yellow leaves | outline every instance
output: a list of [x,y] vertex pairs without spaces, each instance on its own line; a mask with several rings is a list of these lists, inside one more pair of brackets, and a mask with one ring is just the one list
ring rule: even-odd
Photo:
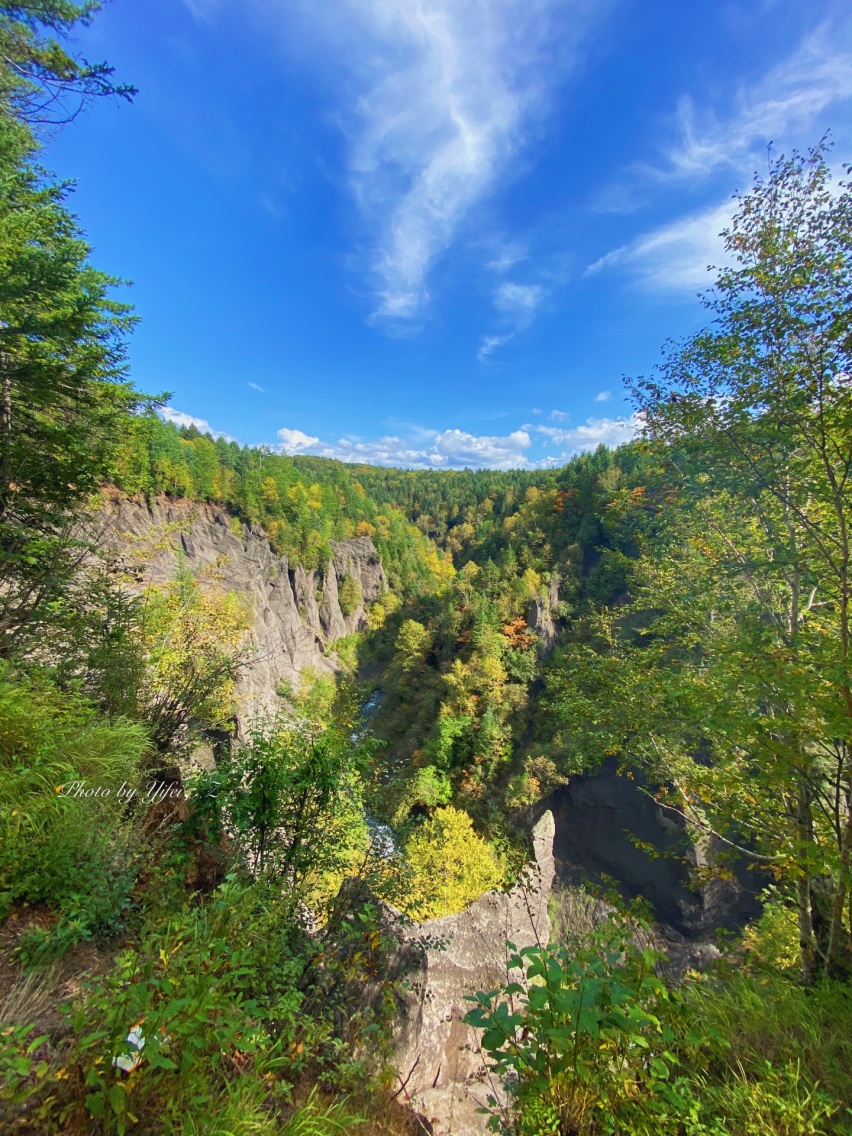
[[275,481],[272,477],[267,477],[262,480],[260,492],[262,503],[268,507],[273,507],[279,503],[280,497],[278,487]]
[[395,644],[399,657],[400,666],[404,672],[408,672],[421,666],[431,641],[431,635],[425,626],[414,620],[408,619],[402,622]]
[[205,711],[214,718],[226,717],[231,708],[233,689],[232,669],[227,660],[236,658],[240,642],[249,625],[249,606],[247,600],[232,592],[224,592],[220,587],[201,577],[185,576],[166,585],[149,588],[145,594],[145,619],[140,633],[141,643],[147,659],[147,682],[149,697],[162,698],[187,689],[193,682],[205,689]]
[[461,910],[490,889],[500,886],[504,877],[503,870],[491,846],[475,832],[471,818],[464,811],[448,806],[437,810],[412,835],[406,843],[405,853],[412,870],[407,907],[408,913],[420,920],[452,914]]
[[430,540],[428,549],[423,553],[423,561],[427,568],[434,578],[440,592],[456,579],[456,572],[451,553],[447,551],[441,552]]

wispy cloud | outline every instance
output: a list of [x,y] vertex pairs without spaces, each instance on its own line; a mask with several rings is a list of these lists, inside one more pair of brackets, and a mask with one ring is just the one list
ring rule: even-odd
[[[710,177],[729,185],[729,195],[680,216],[605,254],[587,268],[587,276],[618,265],[645,287],[672,292],[700,290],[712,282],[706,271],[709,265],[720,266],[725,262],[720,232],[729,225],[735,208],[730,193],[748,188],[755,167],[766,167],[766,145],[773,141],[776,153],[814,143],[816,130],[824,129],[825,112],[852,99],[852,20],[843,18],[823,25],[803,40],[797,50],[751,85],[739,86],[724,113],[700,107],[693,97],[681,97],[674,117],[677,137],[664,149],[661,163],[635,163],[627,171],[622,184],[604,189],[599,206],[630,213],[638,201],[645,204],[657,193],[675,187],[699,190]],[[836,115],[838,148],[844,161],[852,152],[852,138],[844,124],[848,116]]]
[[185,7],[187,8],[196,20],[203,21],[209,19],[220,6],[223,0],[184,0]]
[[545,288],[536,284],[526,284],[504,281],[496,290],[494,302],[497,309],[509,315],[518,322],[525,324],[532,319],[546,294]]
[[732,201],[726,200],[692,215],[679,218],[637,238],[625,245],[608,253],[586,269],[585,275],[590,276],[614,266],[622,266],[643,286],[654,290],[677,292],[702,290],[712,283],[708,270],[709,265],[720,266],[725,262],[725,250],[720,234],[730,223],[733,210]]
[[667,150],[665,167],[658,172],[664,178],[703,179],[723,167],[749,174],[760,150],[773,141],[785,145],[807,139],[813,123],[827,108],[852,97],[852,52],[844,46],[849,40],[849,25],[825,24],[805,38],[797,51],[770,71],[758,83],[738,89],[731,112],[721,117],[701,110],[692,98],[685,96],[679,102],[676,115],[680,138]]
[[477,356],[480,362],[484,361],[496,350],[512,341],[516,335],[528,328],[535,318],[540,308],[549,296],[549,289],[542,284],[534,283],[522,283],[504,280],[495,289],[493,299],[495,309],[499,314],[504,328],[500,333],[482,336]]
[[484,362],[487,358],[500,348],[511,342],[515,335],[514,331],[505,334],[491,335],[487,335],[482,337],[477,353],[477,357],[480,362]]
[[612,400],[612,393],[608,390],[601,390],[595,397],[594,401],[599,402],[606,402]]
[[209,434],[215,438],[221,438],[229,442],[235,440],[232,436],[224,432],[213,429],[207,421],[167,406],[159,409],[158,413],[162,419],[179,427],[193,427],[203,434]]
[[246,385],[257,392],[266,393],[265,388],[249,380]]
[[[429,274],[440,257],[454,244],[476,205],[517,174],[518,160],[533,125],[547,112],[552,90],[576,64],[577,48],[592,24],[615,1],[594,5],[585,0],[421,0],[344,0],[335,7],[335,19],[323,23],[325,39],[337,48],[350,86],[336,116],[348,140],[350,185],[366,224],[370,246],[369,265],[376,319],[392,323],[419,318],[429,302]],[[526,254],[509,239],[497,259],[505,271]],[[319,22],[311,5],[314,33]]]

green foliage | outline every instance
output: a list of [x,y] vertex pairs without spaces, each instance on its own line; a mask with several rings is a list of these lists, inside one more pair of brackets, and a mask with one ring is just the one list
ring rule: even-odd
[[337,1133],[346,1133],[361,1126],[366,1120],[348,1109],[345,1100],[324,1105],[318,1101],[316,1087],[313,1087],[307,1101],[286,1121],[280,1131],[282,1136],[333,1136]]
[[29,957],[61,952],[76,942],[120,929],[139,865],[140,850],[123,816],[129,791],[137,786],[140,763],[148,740],[142,727],[120,720],[109,722],[99,718],[83,699],[58,692],[49,683],[25,680],[7,670],[0,679],[0,890],[8,902],[48,903],[59,910],[59,920],[49,932],[33,932],[24,948]]
[[[566,946],[529,947],[509,955],[508,966],[521,974],[501,991],[478,994],[464,1021],[483,1030],[480,1044],[493,1070],[506,1079],[513,1096],[513,1111],[518,1117],[517,1131],[525,1136],[539,1136],[552,1132],[625,1132],[620,1117],[638,1096],[654,1093],[659,1085],[669,1080],[675,1059],[669,1048],[675,1036],[661,1019],[669,994],[654,969],[659,956],[649,949],[636,946],[629,928],[606,924],[596,935],[590,947],[576,954]],[[493,1111],[492,1130],[500,1130],[500,1111]],[[501,1118],[511,1126],[510,1113]]]
[[583,943],[526,949],[508,957],[516,978],[500,990],[477,994],[465,1021],[483,1031],[480,1044],[493,1069],[505,1077],[510,1096],[506,1109],[491,1099],[491,1129],[521,1136],[824,1136],[848,1131],[850,1088],[845,1072],[850,1054],[848,1018],[852,1005],[846,987],[824,987],[810,994],[785,980],[749,977],[734,973],[691,979],[678,990],[669,990],[654,972],[660,956],[640,944],[648,939],[645,926],[620,922],[603,925]]
[[84,558],[85,547],[72,524],[74,514],[105,479],[123,435],[128,411],[141,402],[124,381],[124,339],[132,323],[127,306],[112,299],[110,293],[118,281],[94,269],[88,262],[89,249],[74,218],[64,205],[67,188],[50,182],[33,164],[33,144],[27,132],[0,112],[0,261],[3,267],[0,289],[0,566],[5,583],[0,600],[0,652],[7,655],[24,638],[31,644]]
[[404,845],[404,853],[411,870],[404,907],[409,914],[420,921],[456,913],[488,891],[501,885],[504,880],[504,872],[491,846],[475,833],[470,816],[451,806],[435,809],[430,817],[414,828]]
[[430,638],[429,632],[422,624],[410,619],[405,619],[401,624],[396,642],[396,647],[399,654],[399,666],[403,672],[408,672],[419,668],[422,664],[425,653],[428,649]]
[[341,611],[344,616],[348,616],[354,612],[361,606],[363,599],[361,583],[359,578],[346,574],[338,586],[338,598]]
[[174,581],[145,590],[135,636],[146,664],[138,692],[136,713],[148,724],[153,745],[162,752],[188,745],[199,727],[221,726],[235,715],[234,682],[247,662],[247,650],[240,645],[248,623],[248,603],[235,593],[226,593],[212,581],[183,569]]
[[225,766],[200,777],[192,788],[200,808],[210,808],[232,832],[243,863],[252,874],[285,883],[293,906],[316,890],[327,877],[335,876],[351,865],[367,844],[360,775],[360,756],[350,740],[337,731],[306,726],[298,728],[281,721],[253,726],[246,742],[238,745]]
[[38,1051],[48,1039],[46,1035],[33,1036],[35,1029],[34,1024],[14,1025],[0,1032],[0,1102],[5,1102],[7,1107],[24,1104],[39,1092],[49,1071],[49,1063],[38,1055]]
[[97,0],[17,0],[0,5],[0,107],[33,124],[56,124],[71,119],[92,96],[115,95],[128,99],[136,93],[130,85],[115,86],[111,79],[114,69],[104,63],[93,64],[69,53],[57,37],[65,38],[79,25],[86,25],[101,5]]
[[799,929],[795,905],[784,898],[775,887],[766,888],[761,897],[762,909],[759,918],[745,929],[743,936],[743,946],[748,952],[750,960],[759,965],[793,975],[800,963]]
[[654,775],[697,831],[711,832],[771,870],[796,907],[803,979],[852,973],[852,936],[848,900],[852,886],[852,741],[850,523],[849,477],[852,472],[852,389],[849,384],[852,271],[852,192],[843,184],[834,192],[824,150],[776,162],[742,201],[726,239],[733,266],[722,272],[707,302],[715,322],[688,342],[671,348],[658,375],[633,386],[655,450],[673,470],[675,487],[656,533],[629,575],[633,604],[591,617],[550,678],[551,703],[575,750],[592,760],[608,753],[630,752]]

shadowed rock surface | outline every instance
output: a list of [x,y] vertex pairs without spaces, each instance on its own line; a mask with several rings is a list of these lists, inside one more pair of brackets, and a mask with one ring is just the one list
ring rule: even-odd
[[485,1131],[485,1117],[476,1111],[490,1093],[499,1096],[501,1090],[485,1078],[484,1064],[478,1050],[478,1032],[461,1021],[470,1006],[464,997],[507,982],[507,939],[518,948],[548,941],[550,933],[548,905],[554,872],[553,850],[554,822],[550,812],[543,813],[532,833],[535,862],[510,893],[488,893],[460,914],[397,930],[401,939],[417,961],[409,976],[410,988],[404,1003],[394,1042],[397,1087],[405,1086],[399,1096],[430,1121],[437,1136],[471,1136]]
[[614,887],[627,902],[641,896],[649,902],[661,931],[674,942],[712,940],[717,929],[737,930],[759,912],[756,894],[765,882],[758,873],[748,871],[744,863],[735,864],[734,879],[715,879],[696,891],[690,887],[690,867],[705,865],[715,857],[716,848],[693,843],[681,817],[658,804],[644,790],[638,773],[632,779],[618,772],[616,759],[611,759],[595,774],[573,777],[568,785],[557,788],[534,809],[533,819],[550,810],[555,818],[554,856],[556,881],[565,888],[585,884]]
[[[117,497],[107,502],[103,513],[97,520],[102,544],[116,548],[142,565],[139,584],[161,584],[174,578],[181,557],[192,571],[208,569],[212,585],[247,596],[251,603],[251,624],[245,640],[254,649],[251,665],[236,685],[242,717],[276,708],[276,692],[283,681],[297,687],[300,670],[310,667],[333,674],[337,668],[332,646],[336,640],[366,625],[365,603],[375,602],[388,585],[377,549],[367,536],[331,543],[333,557],[322,571],[306,572],[300,565],[291,569],[286,558],[275,553],[262,529],[233,520],[225,511],[215,506],[164,498],[153,503]],[[362,600],[349,614],[344,614],[339,602],[339,586],[347,575],[359,581]]]

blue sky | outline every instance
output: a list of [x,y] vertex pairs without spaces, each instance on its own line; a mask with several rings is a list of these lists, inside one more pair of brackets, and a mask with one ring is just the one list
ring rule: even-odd
[[731,215],[731,197],[765,167],[769,140],[778,152],[813,144],[830,128],[837,165],[852,158],[852,12],[830,0],[747,0],[698,4],[675,0],[133,0],[113,0],[76,42],[89,59],[107,59],[141,91],[132,106],[101,103],[55,137],[46,159],[60,175],[78,179],[74,205],[95,249],[96,265],[135,282],[129,296],[142,319],[131,346],[132,375],[141,390],[173,392],[171,414],[247,442],[352,460],[434,468],[554,465],[582,448],[625,440],[632,429],[621,377],[650,371],[665,340],[693,331],[704,318],[697,296],[721,255],[717,234]]

